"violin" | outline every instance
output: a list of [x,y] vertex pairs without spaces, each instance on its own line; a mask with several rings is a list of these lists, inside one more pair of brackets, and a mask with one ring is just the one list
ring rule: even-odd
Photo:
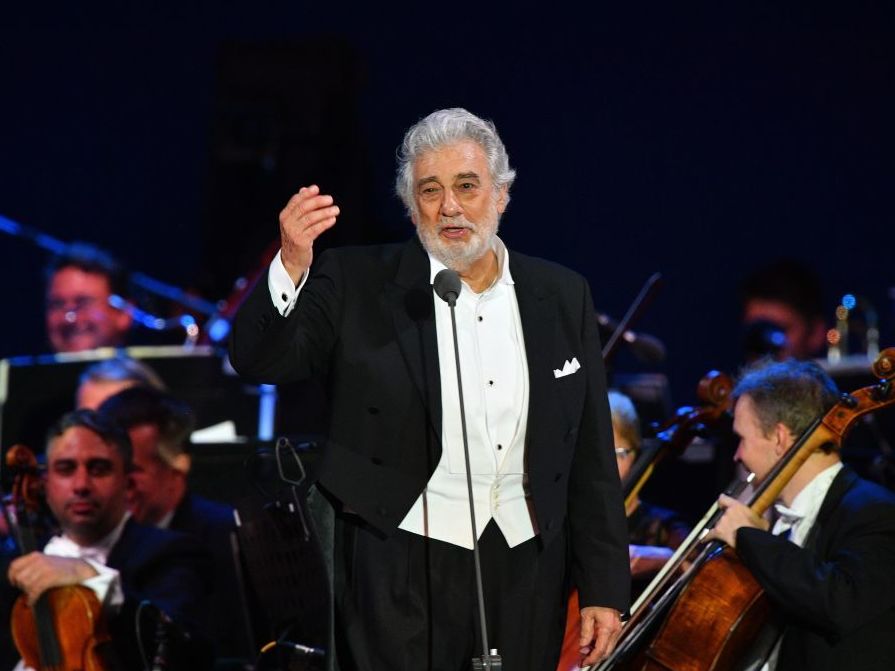
[[697,386],[697,397],[703,404],[697,407],[685,406],[680,407],[674,416],[663,424],[654,427],[656,442],[652,448],[644,450],[622,483],[626,509],[629,510],[658,464],[668,455],[680,456],[696,437],[704,435],[710,427],[720,421],[730,407],[730,395],[733,389],[733,382],[729,375],[713,369],[701,379]]
[[[26,667],[42,671],[109,671],[102,652],[111,642],[103,620],[101,604],[91,589],[78,585],[53,588],[41,595],[33,605],[29,605],[25,596],[21,594],[14,605],[11,618],[13,639]],[[29,448],[16,444],[6,454],[6,468],[16,474],[11,497],[15,512],[15,530],[20,552],[24,555],[39,549],[36,539],[42,501],[43,488],[35,457]]]
[[[637,600],[613,654],[593,669],[603,671],[629,661],[629,667],[643,671],[686,669],[693,671],[712,671],[729,668],[746,654],[771,612],[771,606],[763,590],[731,549],[716,541],[697,547],[724,512],[716,502],[647,589],[651,593],[645,601]],[[828,445],[840,447],[845,436],[861,416],[895,404],[895,348],[889,348],[880,353],[872,368],[879,382],[843,396],[825,415],[815,420],[795,442],[756,489],[749,502],[750,509],[759,517],[767,510],[810,455]],[[674,583],[670,585],[671,572],[681,567],[689,557],[690,565]],[[645,642],[662,616],[664,620],[650,643]]]

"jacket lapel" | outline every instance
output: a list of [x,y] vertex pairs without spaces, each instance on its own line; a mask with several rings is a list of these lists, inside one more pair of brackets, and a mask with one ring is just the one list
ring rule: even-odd
[[112,568],[119,569],[126,563],[128,555],[132,552],[133,536],[135,532],[134,526],[136,523],[132,517],[127,520],[124,526],[121,535],[111,550],[107,558],[106,565]]
[[528,430],[529,436],[538,429],[538,424],[532,420],[545,417],[544,410],[552,406],[553,382],[554,382],[550,360],[555,350],[555,328],[557,309],[556,300],[538,281],[536,272],[518,255],[510,254],[510,268],[515,286],[516,297],[519,308],[524,340],[529,377],[529,397]]
[[817,550],[820,545],[820,538],[823,533],[825,524],[838,506],[841,499],[852,486],[857,479],[857,475],[847,467],[843,467],[834,479],[823,501],[814,524],[810,530],[805,543],[806,548]]
[[441,436],[441,385],[432,289],[429,283],[430,268],[428,257],[415,237],[405,245],[393,283],[388,286],[382,298],[384,310],[391,313],[396,332],[397,342],[406,362],[409,373],[428,411],[430,421],[437,436]]

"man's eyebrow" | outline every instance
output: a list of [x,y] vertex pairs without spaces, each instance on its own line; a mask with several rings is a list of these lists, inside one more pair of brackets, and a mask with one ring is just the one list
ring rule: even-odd
[[418,187],[430,182],[438,182],[438,179],[434,176],[427,176],[429,177],[424,177],[416,181],[416,186]]
[[106,457],[96,457],[90,458],[87,462],[88,466],[98,464],[108,464],[112,463],[113,459]]
[[480,179],[479,173],[473,172],[466,172],[464,173],[460,173],[456,175],[456,179]]

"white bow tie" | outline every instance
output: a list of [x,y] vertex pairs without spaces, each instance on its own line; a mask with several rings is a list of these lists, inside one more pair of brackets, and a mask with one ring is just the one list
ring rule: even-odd
[[789,526],[792,526],[803,519],[804,515],[793,510],[780,503],[774,505],[779,521]]

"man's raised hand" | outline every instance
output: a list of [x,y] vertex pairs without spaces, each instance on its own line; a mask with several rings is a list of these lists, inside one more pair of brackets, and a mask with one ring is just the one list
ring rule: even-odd
[[313,244],[317,237],[334,225],[339,212],[339,207],[333,204],[333,198],[329,195],[322,195],[317,184],[300,189],[289,201],[279,216],[281,239],[281,259],[283,264],[296,286],[310,266],[313,256]]

